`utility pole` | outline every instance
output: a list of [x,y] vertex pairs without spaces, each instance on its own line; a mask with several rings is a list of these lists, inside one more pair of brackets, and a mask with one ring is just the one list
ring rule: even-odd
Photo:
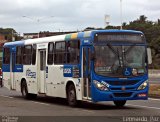
[[122,21],[122,0],[120,0],[120,19],[121,23],[120,30],[122,30],[123,29],[122,24],[123,24]]
[[12,29],[11,33],[11,37],[12,39],[10,40],[15,41],[14,30]]

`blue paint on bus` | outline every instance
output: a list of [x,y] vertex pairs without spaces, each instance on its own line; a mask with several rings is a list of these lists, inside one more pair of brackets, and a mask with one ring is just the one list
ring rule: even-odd
[[13,72],[23,72],[23,65],[21,64],[15,64]]
[[3,64],[2,66],[3,72],[10,72],[10,64]]
[[66,77],[72,77],[73,75],[73,69],[72,71],[73,68],[72,67],[74,66],[70,65],[64,65],[63,70],[63,76]]
[[[23,65],[22,64],[18,64],[14,63],[16,62],[16,47],[19,46],[24,46],[25,41],[16,41],[14,42],[9,42],[4,44],[3,48],[9,48],[10,50],[10,61],[11,59],[10,63],[12,64],[12,72],[23,72]],[[11,68],[10,64],[4,64],[2,65],[3,71],[4,72],[11,72],[11,71],[10,67]]]
[[4,44],[4,47],[10,47],[23,46],[25,42],[26,41],[17,41],[13,42],[9,42]]

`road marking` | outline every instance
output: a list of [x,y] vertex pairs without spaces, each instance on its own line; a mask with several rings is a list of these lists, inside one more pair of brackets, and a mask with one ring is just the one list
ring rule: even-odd
[[[50,105],[50,104],[39,102],[31,101],[34,103],[44,105]],[[7,96],[5,95],[0,95],[0,97],[3,97],[13,99],[14,97]]]
[[[160,108],[156,107],[144,106],[140,105],[128,104],[127,105],[138,107],[145,108],[157,109],[160,110]],[[31,101],[34,103],[43,105],[47,105],[48,106],[52,104],[50,104],[39,102]],[[2,97],[13,99],[15,97],[12,97],[4,95],[0,95]],[[87,110],[81,110],[83,111],[91,113],[95,113],[93,111]],[[148,99],[151,100],[160,101],[160,99],[150,98]]]
[[3,95],[0,95],[2,97],[9,98],[13,99],[11,98],[15,98],[13,97]]
[[150,98],[148,99],[151,100],[160,101],[160,99]]
[[39,102],[31,101],[34,103],[44,105],[48,105],[46,106],[50,105],[52,104],[50,104]]
[[129,104],[125,104],[128,105],[137,107],[146,108],[156,109],[160,110],[160,108],[156,107],[145,106],[139,105]]
[[82,111],[90,113],[96,113],[94,111],[86,110],[82,110]]

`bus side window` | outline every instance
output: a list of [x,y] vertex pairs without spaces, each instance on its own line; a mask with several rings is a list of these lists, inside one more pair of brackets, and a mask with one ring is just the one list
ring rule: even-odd
[[32,65],[35,65],[36,63],[36,51],[37,47],[35,43],[32,48]]
[[16,64],[22,64],[22,53],[23,55],[22,51],[22,47],[21,46],[17,46],[16,49]]
[[54,63],[57,64],[63,64],[67,61],[65,60],[66,48],[66,42],[64,41],[60,42],[56,42],[55,44],[55,48],[54,59]]
[[4,64],[10,64],[10,48],[4,48],[3,61]]
[[52,65],[53,63],[53,55],[54,51],[53,53],[54,49],[54,43],[52,42],[51,41],[48,45],[48,57],[47,61],[48,65]]
[[67,51],[66,49],[67,53],[66,51],[67,56],[66,54],[67,58],[65,59],[67,59],[67,63],[70,64],[78,64],[79,63],[79,59],[80,47],[80,41],[78,40],[72,40],[68,42],[67,47]]
[[23,64],[28,65],[32,64],[31,63],[32,57],[32,46],[30,45],[26,45],[28,46],[24,46],[23,55]]

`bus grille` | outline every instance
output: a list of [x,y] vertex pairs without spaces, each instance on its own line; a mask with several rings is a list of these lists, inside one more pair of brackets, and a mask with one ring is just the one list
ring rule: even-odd
[[121,86],[134,85],[140,81],[137,80],[134,80],[130,81],[107,81],[108,84],[116,86]]
[[[122,90],[122,88],[110,88],[110,90]],[[133,87],[129,88],[125,88],[125,90],[135,90],[135,88],[131,88]]]
[[114,96],[117,97],[129,97],[133,94],[131,93],[114,93]]

